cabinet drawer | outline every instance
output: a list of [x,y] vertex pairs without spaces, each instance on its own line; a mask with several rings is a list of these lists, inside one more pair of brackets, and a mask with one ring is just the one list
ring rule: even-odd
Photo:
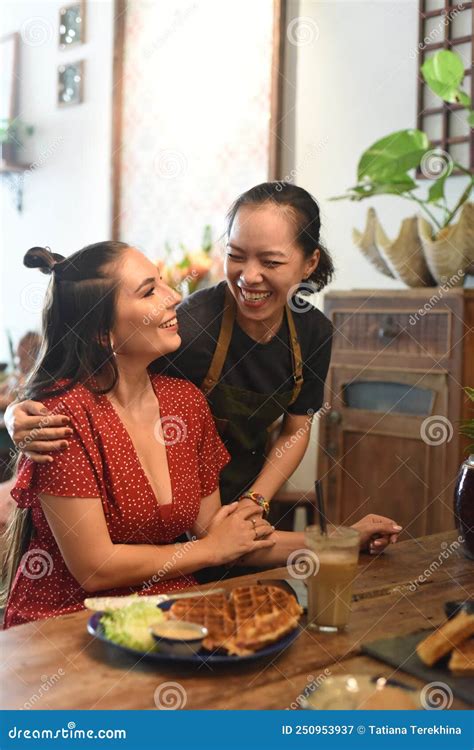
[[366,352],[383,352],[390,355],[397,354],[425,356],[430,355],[442,356],[449,355],[451,332],[450,310],[430,310],[426,313],[421,309],[391,311],[383,310],[357,311],[332,308],[331,317],[334,327],[333,347],[335,351]]

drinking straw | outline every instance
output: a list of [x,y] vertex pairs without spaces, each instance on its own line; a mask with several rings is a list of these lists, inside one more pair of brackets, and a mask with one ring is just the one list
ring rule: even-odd
[[316,506],[318,517],[319,524],[322,534],[325,535],[327,534],[327,524],[326,519],[325,508],[322,485],[320,480],[315,480],[316,502]]

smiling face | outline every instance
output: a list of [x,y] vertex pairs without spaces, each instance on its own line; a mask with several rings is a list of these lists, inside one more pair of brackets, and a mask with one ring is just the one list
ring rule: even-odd
[[305,258],[302,250],[296,242],[294,217],[290,209],[268,202],[258,206],[243,206],[238,210],[231,227],[226,249],[225,272],[229,287],[237,303],[239,312],[242,317],[254,321],[267,321],[278,317],[287,303],[290,290],[311,274],[315,269],[319,260],[319,251],[316,247],[312,258]]
[[180,300],[180,295],[165,284],[161,279],[157,267],[145,256],[134,248],[128,248],[124,253],[116,272],[119,283],[116,304],[114,325],[111,334],[113,348],[117,355],[125,357],[136,357],[150,362],[159,357],[175,350],[180,346],[181,340],[178,334],[178,326],[174,309]]

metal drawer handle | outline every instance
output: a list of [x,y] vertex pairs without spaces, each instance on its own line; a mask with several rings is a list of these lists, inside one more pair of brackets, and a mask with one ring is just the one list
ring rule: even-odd
[[400,324],[395,321],[392,316],[387,316],[383,321],[378,330],[378,338],[382,340],[385,339],[392,339],[396,337],[400,332],[401,328]]

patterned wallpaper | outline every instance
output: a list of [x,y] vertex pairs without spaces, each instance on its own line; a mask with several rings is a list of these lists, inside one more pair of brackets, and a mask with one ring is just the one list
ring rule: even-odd
[[204,225],[211,224],[215,238],[223,232],[225,214],[232,200],[242,191],[267,179],[268,164],[273,6],[272,0],[132,0],[127,6],[124,70],[120,238],[139,246],[153,259],[161,257],[166,241],[175,247],[181,242],[190,247],[199,247]]

